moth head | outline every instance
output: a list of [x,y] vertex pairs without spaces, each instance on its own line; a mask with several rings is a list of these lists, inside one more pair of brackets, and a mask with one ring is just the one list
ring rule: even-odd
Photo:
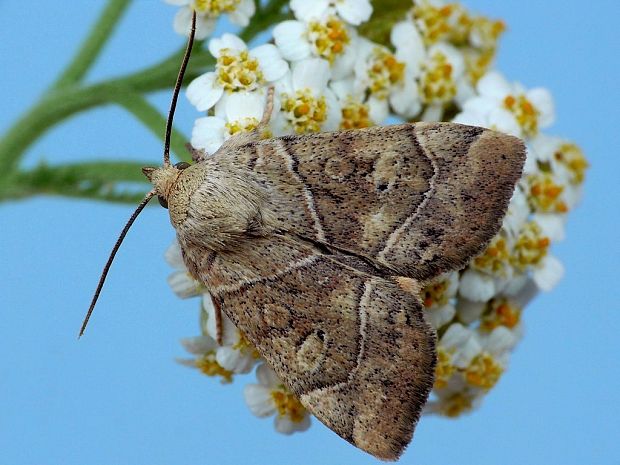
[[180,162],[173,165],[165,165],[159,168],[149,167],[142,168],[142,172],[153,185],[155,193],[161,206],[168,209],[169,203],[169,198],[173,187],[179,178],[182,171],[192,166],[186,162]]

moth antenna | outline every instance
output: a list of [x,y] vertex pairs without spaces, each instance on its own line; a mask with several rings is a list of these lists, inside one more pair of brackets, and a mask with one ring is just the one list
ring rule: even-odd
[[163,166],[170,166],[170,144],[173,119],[180,90],[182,85],[183,79],[190,57],[195,36],[196,26],[196,12],[194,9],[192,16],[191,28],[188,43],[178,75],[173,94],[166,126],[165,140],[163,160]]
[[103,270],[97,287],[86,315],[83,321],[78,337],[81,337],[84,333],[87,325],[92,314],[112,263],[117,252],[127,233],[135,220],[150,200],[156,193],[156,189],[152,189],[140,203],[129,219],[118,238],[112,250],[105,266]]

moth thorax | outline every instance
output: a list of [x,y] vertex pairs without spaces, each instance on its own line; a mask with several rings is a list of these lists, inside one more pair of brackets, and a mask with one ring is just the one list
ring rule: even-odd
[[179,175],[180,171],[172,166],[165,166],[154,170],[151,174],[149,178],[156,190],[158,196],[166,200],[167,200],[171,189],[176,180]]
[[[268,222],[269,215],[265,211],[265,199],[258,187],[248,179],[242,180],[230,173],[225,178],[219,173],[215,172],[210,174],[200,186],[191,193],[191,202],[187,206],[187,213],[181,222],[173,222],[179,234],[188,238],[191,242],[200,244],[211,250],[221,250],[234,249],[253,237],[267,235],[270,229]],[[174,187],[171,196],[171,205],[176,202],[176,190],[183,190],[183,176]]]

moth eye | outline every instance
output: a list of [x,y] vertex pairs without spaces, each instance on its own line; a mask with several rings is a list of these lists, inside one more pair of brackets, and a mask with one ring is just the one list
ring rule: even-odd
[[191,166],[189,163],[185,162],[179,162],[175,164],[174,167],[179,170],[183,170]]
[[167,200],[162,197],[163,196],[158,196],[158,200],[161,206],[167,209],[168,209],[168,204]]

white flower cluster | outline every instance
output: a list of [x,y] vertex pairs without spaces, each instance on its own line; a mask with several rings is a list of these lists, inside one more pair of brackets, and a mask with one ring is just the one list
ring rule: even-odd
[[[190,139],[193,146],[212,154],[232,135],[256,128],[262,116],[268,86],[275,86],[275,106],[269,129],[273,135],[362,128],[397,118],[412,121],[452,121],[491,128],[521,137],[529,147],[524,175],[517,187],[501,229],[484,253],[473,259],[465,270],[448,274],[428,285],[421,293],[427,319],[437,330],[439,338],[436,383],[426,411],[454,417],[475,407],[498,380],[507,366],[509,354],[521,337],[521,310],[539,290],[551,290],[563,274],[562,264],[548,252],[553,241],[563,239],[566,216],[578,201],[588,163],[576,144],[540,133],[554,121],[553,99],[547,90],[539,88],[528,90],[517,84],[512,84],[492,68],[498,39],[504,29],[504,23],[468,13],[460,4],[434,0],[413,0],[408,14],[391,28],[390,45],[377,44],[360,35],[357,27],[371,18],[372,8],[369,0],[290,0],[290,8],[296,18],[275,25],[272,42],[251,49],[233,33],[209,40],[208,48],[217,61],[214,70],[195,79],[187,88],[187,97],[205,116],[197,119]],[[229,382],[235,374],[249,373],[257,363],[258,384],[246,385],[246,402],[256,416],[276,416],[276,429],[283,433],[304,430],[309,426],[308,414],[229,320],[217,321],[211,298],[184,270],[177,245],[173,245],[166,257],[177,270],[170,278],[170,284],[179,297],[202,296],[202,336],[182,342],[195,359],[181,361],[208,374]],[[175,21],[176,30],[186,32],[192,8],[200,14],[203,35],[221,13],[227,13],[233,22],[244,26],[255,11],[252,0],[166,0],[182,6]]]

